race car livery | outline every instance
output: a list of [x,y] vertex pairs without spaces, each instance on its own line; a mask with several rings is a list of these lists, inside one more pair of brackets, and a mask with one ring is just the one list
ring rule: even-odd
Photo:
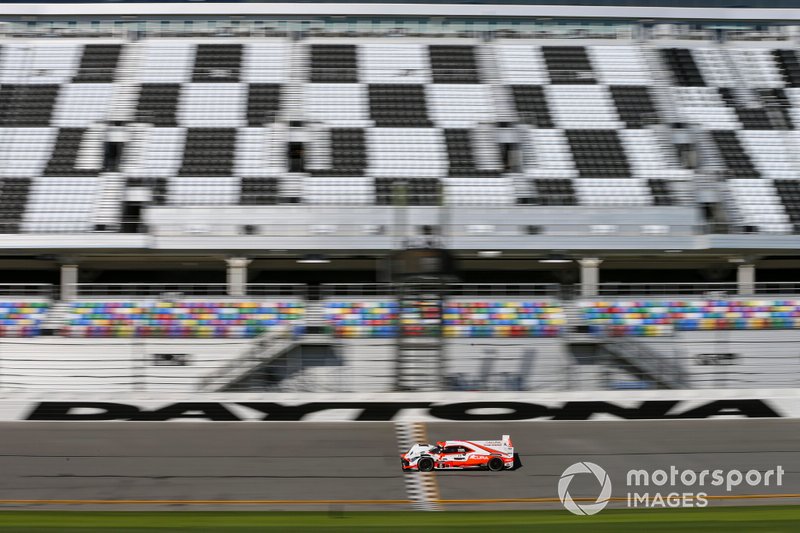
[[414,470],[423,471],[455,469],[484,469],[492,471],[498,471],[514,468],[514,449],[509,435],[503,435],[501,440],[487,441],[452,440],[436,442],[436,445],[424,444],[414,444],[405,454],[401,454],[401,464],[404,471]]

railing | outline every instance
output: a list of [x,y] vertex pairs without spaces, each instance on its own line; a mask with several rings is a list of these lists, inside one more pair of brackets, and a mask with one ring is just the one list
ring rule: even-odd
[[[465,237],[482,238],[540,236],[580,236],[590,238],[600,236],[633,237],[674,236],[691,236],[704,234],[707,226],[697,224],[668,223],[660,224],[601,224],[537,223],[524,224],[521,220],[520,224],[447,224],[441,228],[441,233],[450,237]],[[155,221],[151,224],[149,234],[155,237],[228,236],[313,237],[318,236],[357,237],[385,237],[389,235],[388,225],[376,224],[338,224],[334,222],[323,224],[259,224],[255,222],[239,225],[235,221],[214,223],[195,223],[188,221],[179,223]],[[600,220],[604,209],[631,209],[631,206],[591,206],[582,208],[596,211]],[[517,211],[523,208],[508,206],[503,209],[510,214],[523,215]]]
[[[228,284],[194,284],[138,283],[112,284],[80,283],[74,285],[78,298],[112,298],[163,297],[177,300],[196,297],[228,298],[273,297],[304,299],[308,298],[309,287],[304,284],[247,284],[244,295],[228,295]],[[647,297],[692,296],[725,299],[759,295],[768,296],[789,296],[800,295],[800,282],[759,282],[745,285],[754,289],[748,294],[738,293],[741,288],[736,282],[718,282],[714,283],[601,283],[597,285],[597,298],[618,297]],[[447,283],[441,286],[446,298],[474,297],[481,298],[512,297],[560,298],[567,294],[581,294],[581,284],[572,285],[523,283],[515,284],[491,283]],[[333,283],[320,285],[318,293],[321,299],[344,298],[395,297],[401,286],[393,283]],[[0,283],[0,298],[12,299],[21,298],[44,299],[56,298],[58,286],[49,284]],[[424,286],[440,285],[421,283]]]
[[597,287],[597,297],[616,296],[714,296],[735,295],[738,289],[736,283],[600,283]]
[[291,328],[284,326],[279,326],[256,338],[249,347],[240,355],[232,359],[200,380],[200,389],[210,393],[230,386],[239,380],[246,378],[247,374],[256,371],[260,365],[267,364],[270,360],[279,356],[287,349],[291,347],[294,341]]
[[[262,297],[275,297],[307,299],[309,287],[304,284],[247,284],[244,295],[228,295],[228,284],[191,284],[141,283],[111,284],[81,283],[74,285],[78,298],[111,298],[164,297],[178,300],[195,297],[233,298]],[[593,298],[653,296],[697,296],[722,299],[756,295],[787,296],[800,295],[800,282],[759,282],[747,285],[754,289],[748,294],[740,293],[741,288],[736,282],[717,282],[713,283],[601,283],[597,285],[597,295]],[[581,284],[574,285],[521,283],[517,284],[489,283],[447,283],[442,286],[446,298],[466,297],[526,297],[559,298],[566,294],[581,294]],[[319,285],[319,297],[325,299],[348,297],[395,297],[401,285],[389,283],[334,283]],[[0,298],[36,298],[45,299],[56,298],[58,286],[49,284],[34,284],[12,283],[0,285]],[[439,285],[421,283],[426,286]]]
[[191,297],[242,298],[249,296],[282,297],[303,297],[305,293],[305,286],[301,284],[247,284],[246,289],[246,294],[233,296],[228,294],[228,285],[223,283],[211,284],[147,284],[143,283],[109,284],[80,283],[74,285],[78,298],[96,297],[103,298],[128,297],[156,297],[176,299]]
[[53,297],[53,286],[49,284],[44,284],[38,283],[34,284],[14,283],[8,284],[0,284],[0,298],[5,298],[9,297],[13,298],[22,297],[31,297],[47,299]]
[[[800,295],[800,283],[794,282],[760,282],[748,285],[754,288],[751,294],[739,294],[740,287],[737,283],[727,282],[717,282],[715,283],[600,283],[597,287],[597,297],[620,296],[697,296],[723,299],[733,297],[738,297],[752,295]],[[580,291],[580,285],[576,285],[576,290]]]
[[[558,297],[560,285],[556,284],[488,284],[466,283],[448,283],[441,286],[445,298],[462,297]],[[320,296],[324,299],[329,299],[345,297],[396,297],[402,285],[374,283],[375,284],[320,284]],[[414,284],[421,287],[430,286],[439,286],[435,284]]]
[[679,358],[673,357],[668,353],[664,353],[634,339],[630,338],[619,338],[603,344],[605,351],[623,367],[629,372],[637,376],[643,381],[649,381],[661,388],[678,389],[687,388],[687,378],[683,363]]

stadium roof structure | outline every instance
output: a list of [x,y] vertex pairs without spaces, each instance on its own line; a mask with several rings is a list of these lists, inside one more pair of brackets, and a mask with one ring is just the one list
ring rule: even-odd
[[[800,4],[795,0],[664,0],[574,0],[566,4],[561,0],[403,0],[404,4],[466,4],[475,5],[479,4],[492,5],[569,5],[602,6],[670,7],[680,7],[697,8],[702,7],[725,8],[797,8]],[[46,0],[39,1],[23,0],[5,0],[11,4],[105,4],[110,3],[121,4],[130,3],[139,4],[148,3],[152,4],[161,3],[148,0]],[[209,3],[229,3],[268,4],[281,3],[274,0],[217,0]],[[385,0],[357,0],[350,3],[369,4],[386,4]],[[293,3],[338,3],[334,0],[299,0]],[[174,0],[168,3],[202,3],[206,0]]]

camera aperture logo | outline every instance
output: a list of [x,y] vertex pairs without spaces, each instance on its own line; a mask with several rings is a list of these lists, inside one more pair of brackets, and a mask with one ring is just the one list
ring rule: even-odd
[[[574,514],[579,515],[593,515],[604,509],[608,503],[612,490],[611,482],[609,476],[603,468],[594,463],[588,462],[580,462],[569,466],[562,474],[558,484],[558,493],[561,501],[565,508]],[[574,501],[569,492],[569,485],[576,474],[593,474],[600,484],[601,488],[599,495],[594,503],[584,503],[580,504]]]
[[[643,469],[629,469],[626,476],[626,505],[631,508],[704,507],[708,505],[709,497],[705,487],[716,487],[730,494],[739,486],[782,487],[785,471],[781,465],[769,470],[749,470],[745,472],[738,470],[706,469],[698,471],[689,469],[680,470],[673,465],[666,469],[649,470]],[[612,486],[609,476],[603,468],[592,462],[580,462],[571,465],[565,469],[558,482],[558,494],[561,502],[567,510],[576,515],[587,516],[596,514],[604,509],[611,499]],[[574,477],[579,474],[593,474],[601,488],[598,496],[594,502],[578,503],[570,494],[569,487]],[[591,498],[579,498],[583,501]]]

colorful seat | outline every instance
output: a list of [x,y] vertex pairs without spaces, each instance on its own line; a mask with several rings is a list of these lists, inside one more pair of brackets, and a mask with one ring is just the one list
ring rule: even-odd
[[673,328],[682,331],[735,330],[791,329],[800,327],[800,300],[746,299],[720,300],[710,299],[690,299],[686,300],[631,300],[582,302],[580,306],[592,332],[598,335],[611,335],[656,336],[669,334]]
[[0,337],[34,337],[41,334],[41,325],[50,307],[50,303],[39,301],[35,302],[27,301],[0,301]]
[[78,337],[157,337],[180,338],[254,338],[275,326],[290,324],[295,332],[301,332],[301,322],[305,314],[304,304],[296,302],[218,301],[149,301],[99,302],[83,301],[71,303],[67,324],[62,332],[65,336]]
[[447,302],[440,315],[438,308],[426,302],[400,309],[396,302],[382,301],[332,301],[325,304],[325,315],[334,335],[347,338],[377,338],[394,337],[400,332],[407,336],[429,337],[441,334],[448,338],[477,338],[554,337],[562,333],[565,322],[564,310],[559,305],[549,301],[481,301]]

